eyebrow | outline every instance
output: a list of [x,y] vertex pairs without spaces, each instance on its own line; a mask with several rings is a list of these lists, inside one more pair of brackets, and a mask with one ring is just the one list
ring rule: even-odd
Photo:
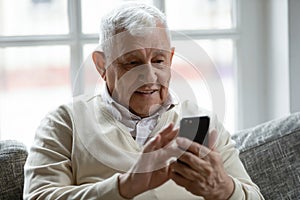
[[167,56],[165,55],[169,53],[170,52],[166,50],[156,49],[158,50],[154,50],[153,55],[156,56],[160,55],[165,56]]
[[141,55],[141,53],[137,51],[132,51],[130,52],[129,52],[121,56],[122,57],[126,58],[132,56],[136,57],[140,55]]
[[[139,51],[133,51],[129,52],[121,56],[121,57],[126,59],[127,58],[133,57],[137,57],[137,58],[142,55],[143,56]],[[153,56],[157,56],[161,55],[162,56],[168,56],[166,55],[170,52],[169,51],[160,49],[153,49]]]

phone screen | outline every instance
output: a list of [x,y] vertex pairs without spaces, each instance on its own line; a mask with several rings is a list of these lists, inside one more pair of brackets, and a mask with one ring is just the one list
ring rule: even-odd
[[199,117],[189,117],[181,119],[180,124],[179,132],[179,136],[188,138],[189,139],[203,145],[208,146],[208,137],[206,137],[209,128],[210,118],[207,116],[201,116]]

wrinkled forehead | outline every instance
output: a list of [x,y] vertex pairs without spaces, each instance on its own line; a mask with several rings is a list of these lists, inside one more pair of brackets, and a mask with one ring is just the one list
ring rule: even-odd
[[142,49],[155,49],[165,51],[170,51],[171,49],[170,39],[168,33],[168,29],[163,28],[159,28],[147,28],[139,29],[128,31],[121,32],[115,35],[104,43],[104,53],[107,58],[112,61],[119,57],[131,52]]

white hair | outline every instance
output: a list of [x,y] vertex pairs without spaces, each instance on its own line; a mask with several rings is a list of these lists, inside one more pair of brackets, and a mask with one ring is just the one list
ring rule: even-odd
[[[119,33],[124,31],[128,31],[131,35],[135,36],[139,34],[138,30],[142,30],[144,28],[153,28],[157,26],[157,23],[160,23],[167,29],[166,17],[161,11],[153,6],[145,4],[133,2],[129,2],[131,3],[126,3],[114,9],[102,18],[101,23],[99,35],[99,43],[102,50],[106,49],[105,45],[106,41],[111,38],[115,35]],[[168,39],[170,40],[170,34],[167,30]]]

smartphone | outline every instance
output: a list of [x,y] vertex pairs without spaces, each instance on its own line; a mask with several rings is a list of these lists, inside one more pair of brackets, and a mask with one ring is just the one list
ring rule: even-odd
[[200,116],[198,117],[188,117],[181,119],[180,123],[179,132],[179,136],[188,138],[189,139],[205,146],[208,146],[208,134],[207,134],[209,129],[210,119],[208,116]]

